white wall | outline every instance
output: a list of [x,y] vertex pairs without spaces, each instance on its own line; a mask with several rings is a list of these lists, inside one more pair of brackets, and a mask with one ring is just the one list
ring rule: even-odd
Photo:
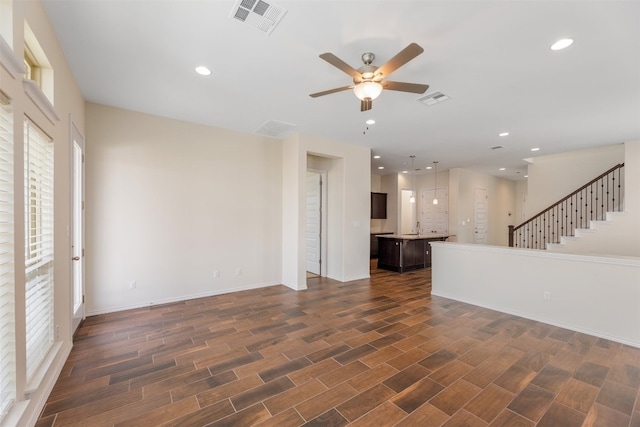
[[[91,314],[275,284],[281,282],[282,150],[281,141],[88,103],[86,107],[87,121],[86,150],[86,296],[87,312]],[[214,278],[214,270],[220,271],[220,278]],[[131,281],[136,281],[136,289],[130,289]]]
[[[494,247],[490,246],[434,242],[432,246],[432,295],[448,298],[543,322],[635,346],[640,348],[640,259],[611,258],[561,254],[532,250]],[[549,301],[544,300],[545,292],[549,293]]]
[[491,245],[508,246],[508,225],[516,225],[516,183],[512,181],[465,169],[455,168],[449,171],[449,233],[455,237],[448,240],[466,243],[474,243],[474,212],[475,190],[479,188],[487,190],[488,198],[488,211],[489,217],[487,242]]
[[381,189],[381,184],[382,176],[380,175],[372,174],[371,177],[371,191],[374,192],[382,192]]
[[525,221],[528,210],[528,205],[527,201],[528,197],[527,192],[528,183],[526,178],[516,182],[515,211],[514,216],[514,220],[515,226]]
[[381,192],[387,193],[387,219],[383,220],[377,220],[381,222],[376,229],[372,228],[371,232],[391,232],[395,233],[397,229],[398,219],[398,178],[397,174],[390,174],[381,176]]
[[306,176],[306,153],[302,158],[299,141],[299,134],[295,133],[282,142],[282,211],[281,226],[282,234],[281,238],[282,246],[281,268],[282,276],[282,283],[294,289],[306,289],[304,259],[298,255],[305,254],[304,249],[305,245],[301,240],[300,236],[304,236],[305,224],[301,222],[304,213],[303,208],[303,200],[306,204],[306,190],[302,184],[302,170],[299,162],[304,161],[304,172]]
[[[282,236],[283,253],[282,262],[282,270],[283,284],[294,289],[306,289],[306,282],[304,264],[304,239],[305,219],[304,211],[306,189],[289,181],[296,180],[303,183],[307,168],[308,155],[331,158],[333,167],[328,171],[328,240],[329,256],[327,268],[328,277],[341,281],[355,280],[369,277],[370,209],[371,174],[370,169],[370,149],[306,134],[293,134],[283,143],[283,174],[284,178]],[[299,219],[290,221],[293,215],[297,215]]]
[[571,193],[617,164],[624,162],[625,148],[623,144],[616,144],[602,147],[553,155],[536,157],[531,160],[532,163],[528,166],[527,213],[527,218],[531,218],[557,201]]
[[625,165],[625,202],[624,209],[626,213],[636,218],[640,224],[640,141],[631,141],[624,144],[625,150],[625,155],[624,159]]

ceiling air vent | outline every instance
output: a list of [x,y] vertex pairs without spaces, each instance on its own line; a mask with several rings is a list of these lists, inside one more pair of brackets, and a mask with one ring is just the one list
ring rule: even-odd
[[417,99],[417,101],[421,102],[424,104],[429,106],[441,102],[448,100],[450,97],[440,92],[433,92]]
[[499,145],[490,147],[492,150],[496,150],[504,148],[503,146]]
[[267,120],[267,121],[257,128],[255,132],[262,135],[272,137],[278,139],[284,139],[296,131],[297,127],[298,126],[288,123],[271,120]]
[[280,21],[287,11],[283,8],[261,0],[238,0],[234,6],[231,13],[231,17],[252,27],[257,29],[266,34],[269,35]]

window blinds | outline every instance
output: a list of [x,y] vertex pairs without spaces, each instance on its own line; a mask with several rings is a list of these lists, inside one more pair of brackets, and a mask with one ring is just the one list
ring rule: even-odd
[[25,306],[26,312],[26,359],[27,381],[31,379],[52,346],[54,337],[53,315],[53,141],[29,119],[25,119],[24,125],[25,143],[25,265],[26,285]]
[[14,294],[14,252],[13,229],[14,225],[13,214],[13,120],[9,99],[0,91],[0,423],[10,408],[15,398],[15,344],[14,335],[15,331]]

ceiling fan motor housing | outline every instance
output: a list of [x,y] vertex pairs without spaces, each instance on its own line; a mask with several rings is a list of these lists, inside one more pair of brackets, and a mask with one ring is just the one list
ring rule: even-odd
[[377,66],[369,65],[365,65],[356,70],[361,74],[354,77],[353,80],[355,84],[365,81],[376,81],[378,82],[382,80],[382,75],[375,75],[375,71],[379,68]]

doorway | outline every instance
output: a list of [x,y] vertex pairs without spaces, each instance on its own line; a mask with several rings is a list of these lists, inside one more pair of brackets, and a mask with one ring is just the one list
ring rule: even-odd
[[402,189],[401,192],[401,205],[400,225],[399,229],[401,234],[414,234],[418,233],[417,227],[416,208],[416,203],[410,201],[411,196],[414,195],[414,191]]
[[306,214],[305,247],[306,253],[305,262],[307,279],[323,276],[326,276],[326,208],[326,171],[308,170],[306,178]]
[[488,228],[488,195],[486,189],[475,188],[474,218],[474,243],[481,244],[487,244]]
[[71,148],[72,166],[71,194],[72,198],[71,203],[72,222],[71,227],[71,237],[72,286],[72,330],[74,334],[81,322],[85,317],[84,284],[84,209],[84,139],[76,127],[72,122]]

